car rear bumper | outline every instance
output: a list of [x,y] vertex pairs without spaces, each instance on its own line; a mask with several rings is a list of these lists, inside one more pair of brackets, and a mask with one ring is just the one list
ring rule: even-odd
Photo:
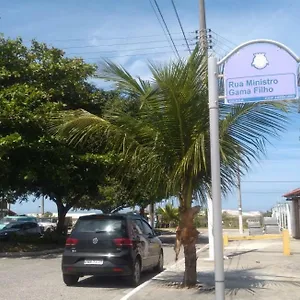
[[80,276],[92,275],[103,276],[127,276],[131,274],[132,274],[132,269],[128,266],[121,265],[121,266],[91,266],[92,265],[79,267],[77,266],[71,265],[69,266],[65,265],[63,266],[62,267],[62,273],[65,274],[72,274]]
[[[133,262],[131,256],[127,251],[120,256],[116,256],[106,255],[97,254],[91,255],[91,253],[72,253],[65,251],[62,261],[62,270],[63,274],[75,274],[81,276],[89,275],[106,276],[124,276],[132,274],[132,268]],[[103,264],[99,265],[95,264],[89,265],[91,264],[86,265],[84,260],[90,260],[103,261]]]

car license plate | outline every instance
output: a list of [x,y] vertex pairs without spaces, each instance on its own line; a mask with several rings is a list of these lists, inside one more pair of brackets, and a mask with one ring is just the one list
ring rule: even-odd
[[87,265],[103,265],[103,260],[84,260],[84,264]]

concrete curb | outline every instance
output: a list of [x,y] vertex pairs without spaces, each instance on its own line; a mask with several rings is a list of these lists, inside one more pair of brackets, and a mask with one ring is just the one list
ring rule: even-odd
[[57,249],[47,250],[31,252],[8,252],[0,253],[0,258],[10,258],[27,257],[34,257],[47,255],[52,254],[58,254],[63,253],[64,249],[65,248],[59,248]]

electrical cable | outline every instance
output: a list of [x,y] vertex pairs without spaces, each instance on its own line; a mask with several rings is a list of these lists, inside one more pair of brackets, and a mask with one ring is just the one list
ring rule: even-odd
[[169,45],[176,56],[176,52],[172,45],[172,44],[169,39],[166,31],[165,28],[164,28],[162,23],[156,10],[155,9],[155,8],[151,0],[149,0],[150,4],[155,15],[162,29],[167,40],[169,44]]
[[191,54],[191,50],[189,46],[189,44],[186,37],[181,21],[176,7],[174,0],[171,0],[173,6],[178,22],[181,29],[181,31],[185,40],[186,44],[190,54]]
[[180,60],[180,56],[177,49],[171,34],[169,29],[167,25],[163,15],[158,4],[156,0],[154,0],[154,2],[158,11],[163,22],[167,32],[168,32],[169,37],[172,43],[178,57]]

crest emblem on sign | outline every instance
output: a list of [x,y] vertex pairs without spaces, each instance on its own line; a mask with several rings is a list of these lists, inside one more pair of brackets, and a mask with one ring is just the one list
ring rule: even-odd
[[265,68],[269,63],[265,53],[253,53],[254,57],[251,65],[257,69],[259,69],[260,70]]
[[98,239],[96,238],[95,238],[92,240],[93,244],[97,244],[98,243]]

